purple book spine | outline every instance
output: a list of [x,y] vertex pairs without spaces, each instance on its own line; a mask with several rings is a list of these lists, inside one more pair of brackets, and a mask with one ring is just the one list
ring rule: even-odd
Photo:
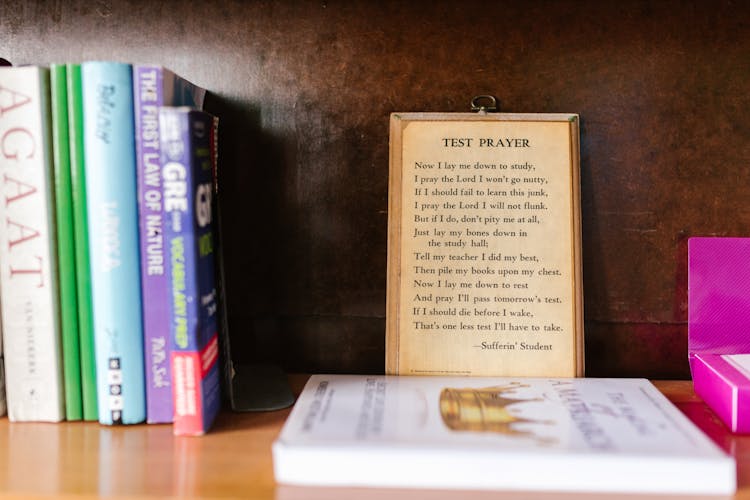
[[164,252],[163,227],[164,223],[160,160],[159,129],[159,108],[164,102],[163,72],[161,68],[149,66],[135,66],[134,86],[139,224],[141,251],[141,265],[146,386],[147,423],[172,423],[173,414],[169,349],[169,292],[167,263]]
[[134,70],[134,94],[140,243],[141,247],[141,266],[143,306],[143,318],[147,395],[147,423],[167,423],[173,421],[169,332],[170,318],[169,300],[171,289],[168,280],[168,261],[165,257],[163,236],[164,218],[162,199],[163,195],[161,175],[161,153],[159,133],[159,107],[164,106],[189,106],[202,109],[206,91],[163,67],[154,65],[135,65]]

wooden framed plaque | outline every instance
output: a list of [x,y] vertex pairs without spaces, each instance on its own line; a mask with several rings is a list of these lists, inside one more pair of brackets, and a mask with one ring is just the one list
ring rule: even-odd
[[390,122],[390,151],[386,366],[387,374],[416,375],[524,376],[562,377],[583,376],[583,312],[580,231],[579,122],[576,114],[436,113],[393,113]]

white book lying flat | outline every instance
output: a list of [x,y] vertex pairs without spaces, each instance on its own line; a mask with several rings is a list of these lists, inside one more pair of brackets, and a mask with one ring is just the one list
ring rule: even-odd
[[736,463],[698,429],[646,379],[584,379],[480,378],[317,375],[310,378],[273,448],[275,478],[279,483],[296,485],[452,489],[558,491],[639,493],[730,494],[736,490]]

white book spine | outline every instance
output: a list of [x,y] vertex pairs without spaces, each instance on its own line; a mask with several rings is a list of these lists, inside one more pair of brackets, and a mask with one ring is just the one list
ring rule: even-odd
[[2,343],[2,329],[0,326],[0,416],[4,416],[6,412],[5,389],[5,374],[3,352]]
[[50,104],[49,71],[45,68],[23,67],[19,68],[0,68],[0,187],[2,194],[0,201],[0,300],[5,358],[7,411],[10,421],[61,421],[64,417],[64,407],[55,245],[53,190],[51,155]]
[[276,480],[282,484],[322,486],[580,492],[639,493],[683,495],[730,495],[736,490],[736,463],[696,427],[648,381],[635,379],[428,377],[406,377],[313,375],[301,394],[272,450]]

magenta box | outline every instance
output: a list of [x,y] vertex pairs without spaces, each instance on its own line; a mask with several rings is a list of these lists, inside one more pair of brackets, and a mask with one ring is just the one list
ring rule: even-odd
[[696,237],[688,240],[688,351],[695,392],[709,405],[734,433],[750,433],[750,346],[750,238],[728,238]]

